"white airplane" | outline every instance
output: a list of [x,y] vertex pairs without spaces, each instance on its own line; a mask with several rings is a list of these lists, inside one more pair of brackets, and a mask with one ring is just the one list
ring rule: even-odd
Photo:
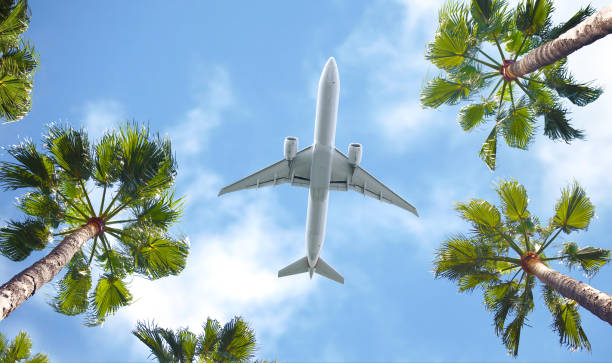
[[334,146],[339,95],[339,75],[335,59],[331,56],[324,67],[319,83],[315,123],[314,144],[298,152],[298,139],[294,137],[286,137],[284,141],[284,159],[221,189],[218,196],[235,191],[289,183],[294,186],[309,187],[309,195],[306,226],[306,243],[307,255],[277,272],[279,277],[309,272],[311,279],[314,272],[340,283],[344,284],[344,278],[319,256],[324,241],[328,203],[329,190],[347,191],[351,189],[370,197],[395,205],[418,216],[416,208],[395,193],[359,166],[362,154],[361,143],[351,143],[348,148],[348,157]]

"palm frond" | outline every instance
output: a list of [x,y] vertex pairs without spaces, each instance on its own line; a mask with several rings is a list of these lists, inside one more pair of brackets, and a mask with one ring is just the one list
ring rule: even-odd
[[525,99],[521,99],[516,106],[511,108],[505,116],[500,120],[502,133],[503,136],[509,146],[517,148],[526,149],[528,145],[533,138],[535,133],[535,116]]
[[569,30],[573,28],[579,24],[596,11],[589,4],[586,8],[582,8],[567,21],[564,23],[550,29],[542,35],[542,42],[547,42],[557,38],[564,33]]
[[67,315],[77,315],[86,312],[89,306],[88,293],[92,285],[90,268],[87,263],[86,257],[82,251],[78,251],[72,258],[67,267],[67,271],[63,278],[57,284],[57,293],[50,304],[57,312]]
[[0,117],[5,118],[9,122],[21,120],[31,108],[32,77],[27,74],[0,74]]
[[187,240],[176,240],[166,234],[154,232],[151,228],[147,229],[132,228],[124,233],[122,241],[128,248],[126,252],[132,255],[134,270],[150,279],[156,279],[170,275],[177,275],[186,267],[186,261],[189,251],[189,245]]
[[575,139],[584,139],[584,134],[582,130],[576,129],[571,126],[566,116],[568,111],[556,104],[554,106],[541,112],[544,116],[545,125],[544,130],[544,134],[553,140],[561,139],[567,143]]
[[5,362],[17,362],[23,359],[27,359],[30,355],[30,352],[32,344],[31,340],[28,336],[26,332],[21,331],[13,340],[9,346],[5,353]]
[[519,296],[519,286],[516,282],[510,281],[504,281],[486,286],[484,294],[484,304],[488,310],[494,313],[494,323],[495,333],[499,336],[504,330],[505,322],[509,314],[515,310],[517,301]]
[[587,229],[589,224],[595,213],[595,209],[583,188],[575,181],[574,184],[563,189],[561,197],[558,201],[555,208],[555,215],[551,221],[551,225],[556,228],[560,228],[566,233],[576,230],[583,229]]
[[149,198],[145,199],[140,202],[133,205],[132,211],[137,221],[135,225],[139,227],[152,226],[166,231],[170,226],[176,222],[182,213],[182,199],[175,199],[174,192],[166,191],[154,198]]
[[502,181],[497,185],[496,190],[502,202],[502,211],[508,220],[519,222],[523,219],[529,217],[529,212],[527,208],[529,201],[525,187],[517,182],[516,180],[512,180],[508,181]]
[[506,10],[507,5],[505,0],[471,0],[470,13],[472,17],[472,21],[477,25],[477,31],[480,36],[488,37],[496,33],[504,33],[503,29],[506,22],[506,18],[508,17]]
[[588,276],[592,276],[598,272],[600,268],[610,262],[610,250],[592,247],[590,246],[581,248],[574,242],[566,242],[560,252],[562,257],[564,256],[563,260],[571,270],[572,267],[579,266]]
[[458,119],[460,124],[464,131],[470,131],[486,122],[486,117],[491,117],[494,113],[495,102],[486,102],[484,103],[480,103],[472,104],[462,107],[459,114]]
[[256,344],[255,333],[242,318],[236,317],[229,322],[226,323],[220,333],[219,346],[217,350],[223,357],[229,360],[243,362],[254,357],[254,353],[256,348]]
[[221,330],[221,326],[217,320],[209,318],[208,317],[206,323],[203,327],[204,332],[200,339],[200,349],[198,354],[204,355],[215,350],[220,338]]
[[468,85],[458,81],[452,81],[439,77],[437,77],[430,81],[423,89],[421,93],[421,105],[424,107],[436,108],[444,104],[454,105],[460,101],[465,99],[469,96],[470,92]]
[[433,42],[429,43],[426,50],[425,58],[441,69],[450,70],[462,64],[465,60],[464,56],[467,52],[470,45],[470,33],[468,28],[467,9],[458,2],[449,2],[443,6],[440,12],[439,19],[439,26]]
[[92,323],[95,324],[97,322],[102,323],[105,317],[116,312],[120,307],[129,305],[132,301],[132,297],[124,282],[114,275],[106,273],[99,278],[98,283],[94,292],[90,297],[90,304],[93,308],[92,315]]
[[[477,240],[468,238],[460,234],[448,238],[435,253],[434,266],[434,274],[436,278],[445,278],[453,281],[457,281],[461,291],[471,291],[470,286],[475,283],[474,287],[491,280],[494,280],[497,275],[490,258],[495,256],[493,249],[489,246]],[[473,278],[465,276],[480,276]]]
[[109,186],[118,180],[121,173],[121,157],[119,144],[119,140],[115,132],[111,131],[104,134],[102,138],[95,147],[94,165],[95,167],[93,176],[99,186]]
[[535,283],[535,279],[533,275],[527,275],[523,286],[523,291],[516,301],[515,313],[515,318],[505,328],[502,335],[502,340],[508,351],[512,356],[516,357],[518,353],[521,331],[526,322],[526,318],[529,313],[534,308],[533,293],[532,291]]
[[93,172],[93,163],[90,150],[90,144],[86,133],[84,129],[76,130],[67,125],[63,126],[52,124],[48,126],[48,133],[45,137],[45,146],[50,151],[54,158],[55,163],[69,175],[72,179],[85,181],[90,178]]
[[159,362],[172,362],[172,356],[167,347],[160,333],[160,328],[156,325],[154,321],[150,322],[146,322],[138,321],[136,328],[131,333],[138,338],[142,342],[150,349],[151,355],[156,357]]
[[29,21],[28,13],[27,1],[20,1],[9,12],[0,23],[0,38],[10,43],[8,44],[14,44],[18,43],[19,35],[27,30]]
[[575,350],[584,348],[590,351],[591,347],[589,340],[581,325],[581,319],[576,302],[572,300],[563,298],[553,289],[545,284],[543,291],[543,297],[546,304],[553,317],[553,321],[551,325],[552,329],[559,335],[559,339],[560,344],[568,346],[570,349]]
[[550,26],[550,15],[553,10],[552,0],[527,0],[524,2],[519,3],[516,13],[516,28],[528,35],[539,34]]
[[55,186],[55,175],[54,166],[51,159],[45,155],[38,152],[34,144],[29,140],[11,147],[6,151],[17,161],[16,163],[8,162],[0,162],[0,184],[7,190],[13,190],[21,188],[35,188],[47,193]]
[[6,257],[14,261],[20,261],[28,257],[33,250],[41,250],[45,248],[48,242],[52,238],[52,234],[48,225],[37,219],[27,219],[23,222],[15,221],[10,221],[8,225],[0,229],[0,253]]
[[473,227],[479,232],[483,234],[488,234],[495,233],[497,228],[500,227],[501,219],[499,210],[493,205],[486,201],[478,199],[472,199],[466,203],[460,202],[455,204],[455,210],[459,212],[460,216],[465,220],[472,223]]
[[64,214],[62,206],[50,195],[36,192],[28,193],[19,199],[18,208],[30,216],[40,219],[43,223],[51,225],[53,228],[57,228],[63,220]]
[[495,170],[496,164],[497,139],[498,129],[498,125],[496,124],[491,131],[487,138],[483,144],[481,149],[479,153],[480,158],[486,163],[487,167],[491,170]]
[[[103,252],[99,253],[96,258],[99,264],[105,271],[110,272],[118,276],[123,277],[137,269],[133,264],[132,258],[127,254],[123,253],[123,251],[118,251],[107,246],[108,247],[102,248]],[[109,241],[103,236],[102,245],[103,247]]]
[[584,106],[598,99],[603,92],[603,89],[599,87],[593,87],[588,83],[579,83],[574,78],[567,70],[566,65],[566,59],[565,59],[542,69],[542,72],[545,76],[545,81],[547,86],[557,91],[559,96],[567,98],[573,103],[579,106]]

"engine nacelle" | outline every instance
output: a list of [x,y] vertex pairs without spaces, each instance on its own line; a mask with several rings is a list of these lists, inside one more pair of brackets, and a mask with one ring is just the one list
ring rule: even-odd
[[284,143],[284,154],[286,159],[288,160],[292,160],[295,156],[297,152],[298,144],[298,138],[289,136],[285,138]]
[[354,165],[358,165],[360,163],[362,156],[362,145],[358,143],[352,143],[349,145],[348,152],[348,156],[350,163]]

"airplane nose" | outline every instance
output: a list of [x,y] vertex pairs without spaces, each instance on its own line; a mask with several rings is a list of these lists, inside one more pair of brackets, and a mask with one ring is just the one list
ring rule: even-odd
[[324,69],[325,80],[329,83],[337,83],[339,78],[337,66],[336,62],[334,57],[330,57],[325,66]]

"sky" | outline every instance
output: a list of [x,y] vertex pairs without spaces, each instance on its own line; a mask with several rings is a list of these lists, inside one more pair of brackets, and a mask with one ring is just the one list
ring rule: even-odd
[[[0,126],[0,145],[9,146],[27,138],[39,141],[47,123],[59,121],[87,128],[92,139],[128,120],[142,122],[172,139],[178,163],[177,195],[185,196],[185,215],[173,232],[189,235],[191,249],[186,268],[179,276],[150,281],[134,277],[129,284],[135,302],[119,311],[100,327],[83,327],[83,318],[59,315],[47,304],[55,289],[49,283],[0,324],[0,332],[10,338],[23,328],[33,338],[33,351],[46,353],[53,362],[150,362],[148,349],[130,333],[138,320],[152,320],[168,328],[188,327],[198,334],[207,316],[225,322],[239,314],[256,330],[259,358],[291,362],[463,362],[542,362],[607,361],[612,354],[609,325],[581,308],[583,325],[592,345],[592,352],[567,350],[550,328],[551,318],[539,295],[521,339],[519,357],[512,359],[492,329],[492,315],[483,308],[482,293],[460,294],[453,282],[434,278],[432,262],[436,248],[450,235],[470,229],[453,210],[453,203],[479,197],[498,204],[494,184],[512,177],[527,187],[531,212],[547,221],[562,189],[575,180],[585,188],[597,210],[589,231],[560,236],[559,240],[612,249],[608,231],[612,221],[612,131],[606,106],[612,103],[611,36],[569,56],[569,68],[579,81],[596,80],[605,90],[599,100],[584,108],[568,105],[574,125],[585,130],[586,140],[567,144],[544,138],[540,119],[537,137],[526,152],[500,145],[496,172],[490,172],[476,154],[489,131],[485,128],[465,134],[456,121],[460,106],[443,106],[438,110],[422,109],[419,104],[420,88],[439,71],[423,58],[426,43],[433,38],[441,1],[395,0],[353,1],[343,0],[235,2],[208,1],[54,2],[33,0],[31,26],[26,36],[39,52],[41,65],[35,76],[32,111],[20,122]],[[345,153],[350,142],[361,142],[364,150],[361,166],[418,208],[420,217],[352,192],[331,192],[326,237],[321,256],[346,278],[344,286],[316,275],[310,280],[306,274],[278,279],[276,271],[306,254],[304,235],[308,190],[287,185],[216,196],[220,188],[283,158],[283,138],[298,136],[301,148],[312,144],[318,77],[328,57],[336,57],[341,83],[335,146]],[[612,292],[612,267],[606,266],[592,279],[554,263],[554,267],[605,292]],[[0,264],[0,277],[5,281],[44,255],[44,250],[17,264],[4,258]],[[18,192],[0,193],[0,220],[21,218],[14,204]],[[562,21],[588,1],[556,1],[555,22]],[[0,160],[9,160],[5,150],[0,150]],[[600,9],[606,1],[592,1]]]

